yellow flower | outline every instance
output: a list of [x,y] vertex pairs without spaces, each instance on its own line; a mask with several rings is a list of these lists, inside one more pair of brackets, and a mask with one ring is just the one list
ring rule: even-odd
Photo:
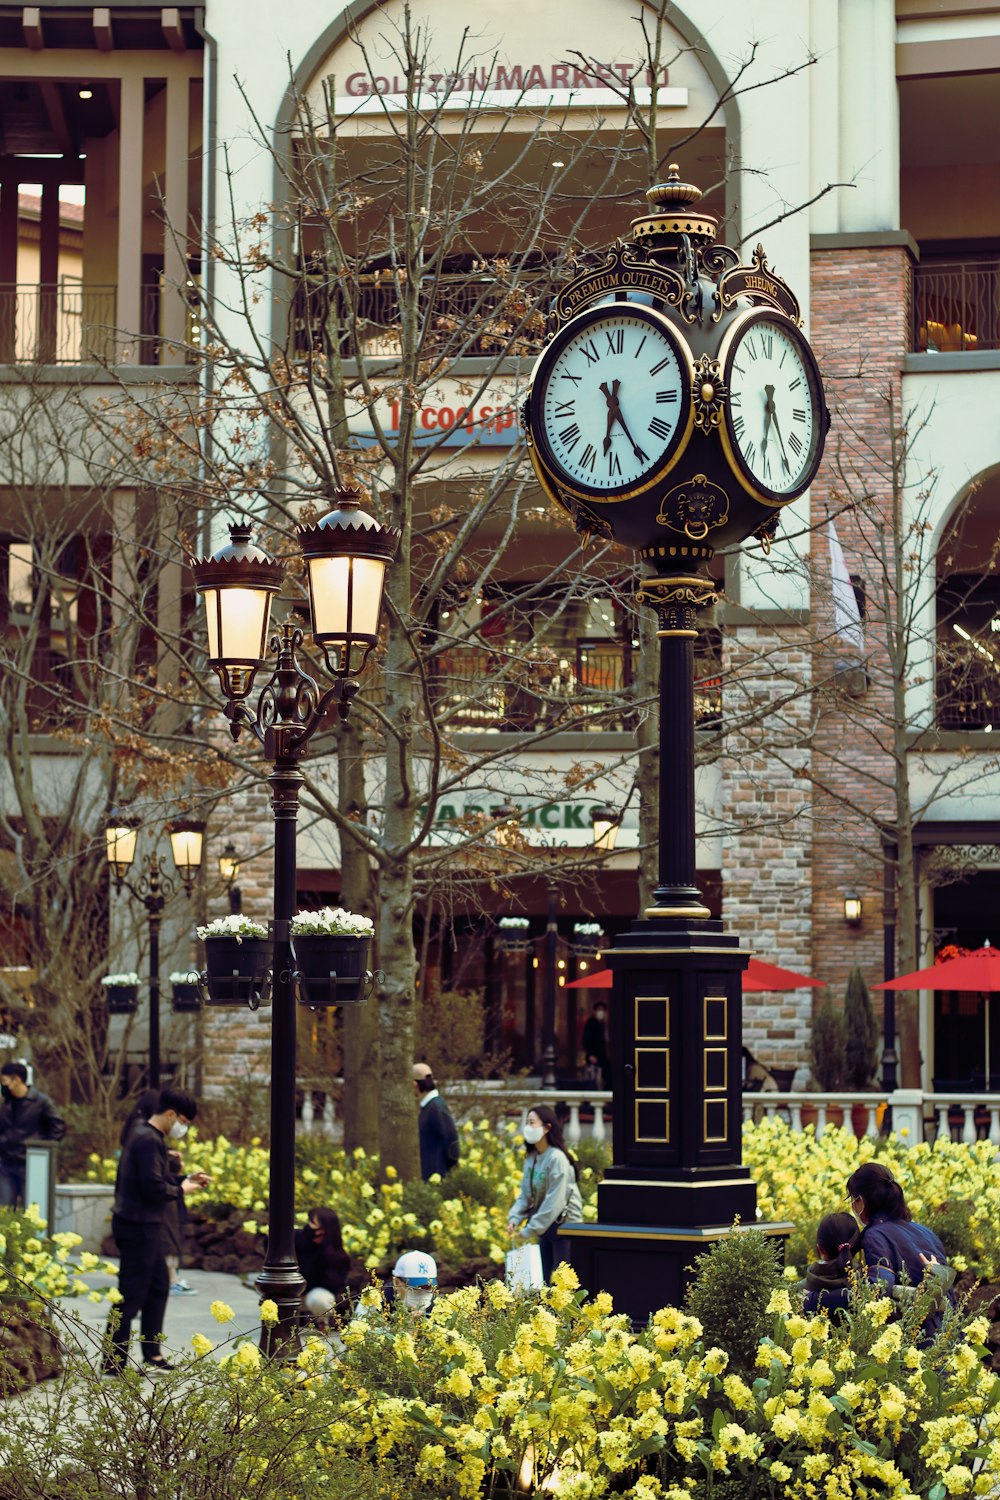
[[212,1352],[215,1346],[211,1340],[205,1335],[197,1331],[192,1337],[191,1343],[196,1355],[202,1357]]
[[779,1287],[772,1292],[766,1310],[768,1314],[777,1313],[787,1315],[791,1314],[791,1303],[787,1288]]
[[252,1343],[241,1343],[233,1357],[233,1362],[245,1370],[256,1370],[262,1365],[262,1355],[260,1349]]
[[262,1323],[267,1324],[272,1324],[278,1322],[279,1310],[277,1304],[271,1298],[265,1298],[260,1305],[260,1318]]
[[210,1313],[217,1322],[221,1324],[225,1324],[234,1320],[235,1314],[231,1306],[222,1300],[214,1300],[210,1306]]

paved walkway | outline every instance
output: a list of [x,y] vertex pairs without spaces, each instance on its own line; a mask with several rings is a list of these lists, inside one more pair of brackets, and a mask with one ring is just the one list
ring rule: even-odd
[[[215,1342],[224,1342],[231,1349],[231,1339],[240,1335],[251,1335],[256,1342],[259,1332],[259,1294],[236,1277],[215,1272],[185,1270],[181,1276],[196,1290],[194,1295],[170,1295],[166,1313],[164,1351],[168,1359],[172,1354],[191,1353],[191,1337],[201,1331]],[[109,1305],[105,1300],[98,1305],[82,1295],[61,1299],[60,1306],[70,1325],[76,1323],[81,1344],[85,1349],[92,1349],[96,1363],[99,1343],[107,1321]],[[235,1321],[223,1326],[216,1322],[209,1309],[214,1299],[224,1302],[234,1309]],[[91,1273],[83,1278],[94,1289],[103,1291],[117,1284],[114,1277]],[[133,1325],[133,1334],[138,1334],[138,1318]]]

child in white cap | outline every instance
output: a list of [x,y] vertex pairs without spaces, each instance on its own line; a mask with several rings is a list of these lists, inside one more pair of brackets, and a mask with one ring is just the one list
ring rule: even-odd
[[401,1305],[415,1317],[426,1315],[433,1303],[437,1287],[437,1266],[432,1256],[423,1251],[409,1251],[400,1255],[392,1271],[392,1301]]

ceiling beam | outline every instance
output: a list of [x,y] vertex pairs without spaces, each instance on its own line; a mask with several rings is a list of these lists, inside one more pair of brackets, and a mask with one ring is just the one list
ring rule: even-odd
[[22,10],[22,26],[26,44],[29,49],[35,51],[43,50],[44,45],[41,17],[41,10],[39,6],[25,6]]
[[100,52],[111,52],[114,48],[114,40],[109,7],[96,7],[93,11],[92,22],[96,47]]
[[57,84],[51,80],[39,80],[39,87],[43,103],[49,118],[49,122],[61,153],[66,156],[77,156],[78,146],[65,111],[62,98]]
[[183,52],[187,50],[186,39],[178,8],[162,8],[161,13],[161,26],[164,36],[172,50],[176,52]]

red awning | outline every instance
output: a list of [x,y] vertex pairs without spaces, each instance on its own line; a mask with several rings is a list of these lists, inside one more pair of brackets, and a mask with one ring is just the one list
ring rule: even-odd
[[[747,992],[784,991],[807,987],[811,988],[825,987],[825,982],[751,957],[748,967],[743,976],[742,989]],[[565,988],[611,989],[613,984],[613,972],[605,968],[583,976],[570,982]]]
[[1000,950],[988,946],[975,952],[960,956],[873,986],[874,990],[908,990],[925,989],[941,991],[993,992],[1000,991]]

